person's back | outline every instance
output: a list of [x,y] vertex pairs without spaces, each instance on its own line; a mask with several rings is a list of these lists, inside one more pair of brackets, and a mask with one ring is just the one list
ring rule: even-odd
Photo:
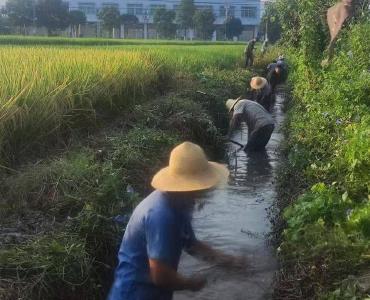
[[274,124],[273,118],[269,112],[260,104],[250,100],[241,100],[234,106],[234,115],[241,114],[243,115],[242,120],[246,122],[248,129],[249,135],[256,131],[265,126],[268,125]]
[[[185,243],[184,236],[186,236],[190,239],[195,239],[191,227],[190,220],[190,216],[171,207],[165,193],[155,191],[146,198],[137,206],[132,215],[126,229],[119,252],[119,264],[116,270],[115,277],[116,279],[108,297],[109,300],[134,299],[146,300],[153,299],[167,300],[172,298],[172,291],[162,289],[152,283],[150,277],[149,258],[155,258],[160,259],[176,270],[178,265],[182,249]],[[179,238],[172,241],[170,236]]]
[[272,103],[272,89],[269,83],[268,83],[260,90],[255,91],[255,93],[254,100],[261,105],[268,111],[270,111]]

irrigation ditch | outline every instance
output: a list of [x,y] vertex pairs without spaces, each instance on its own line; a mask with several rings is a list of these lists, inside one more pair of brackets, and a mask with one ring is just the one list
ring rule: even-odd
[[0,299],[103,299],[108,291],[116,261],[117,248],[122,237],[127,215],[150,189],[150,179],[157,169],[165,165],[171,148],[181,140],[190,140],[203,146],[210,159],[222,159],[225,153],[223,136],[228,124],[224,106],[226,99],[246,94],[249,80],[253,73],[239,68],[232,70],[221,70],[217,68],[208,68],[193,76],[182,76],[176,88],[145,102],[132,106],[130,110],[107,122],[107,126],[71,140],[62,150],[55,148],[42,157],[35,155],[26,163],[18,165],[16,169],[8,170],[2,175],[1,202],[2,212],[0,236]]

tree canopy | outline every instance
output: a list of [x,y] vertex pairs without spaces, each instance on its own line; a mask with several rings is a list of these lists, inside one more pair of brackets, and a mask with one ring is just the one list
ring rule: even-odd
[[17,26],[28,26],[32,25],[33,22],[35,17],[34,14],[34,8],[33,1],[31,0],[8,0],[5,4],[5,8],[4,12],[8,17],[9,22],[14,25]]
[[155,10],[153,18],[153,22],[155,25],[158,33],[160,37],[165,38],[171,38],[175,36],[176,32],[176,25],[174,22],[176,16],[175,12],[171,10],[167,10],[164,8],[160,8]]
[[241,34],[243,30],[243,26],[241,20],[238,18],[231,17],[226,20],[225,25],[226,35],[227,39],[232,39],[233,37],[237,37]]
[[267,6],[263,16],[262,17],[260,27],[260,32],[264,33],[267,37],[269,41],[274,43],[275,42],[280,39],[281,33],[281,27],[275,3],[270,2]]
[[77,10],[73,10],[69,12],[69,23],[74,26],[86,23],[86,16],[84,12]]
[[69,17],[68,4],[60,0],[38,0],[36,7],[36,11],[37,23],[39,26],[43,26],[47,28],[48,34],[52,34],[55,30],[60,29],[65,29],[69,24]]
[[194,26],[199,36],[200,37],[205,40],[210,39],[215,29],[214,22],[215,21],[215,17],[212,11],[210,10],[197,10],[195,13],[193,18]]
[[139,22],[138,18],[134,15],[126,14],[122,14],[120,18],[121,18],[121,24],[127,25],[131,25],[139,23]]
[[99,11],[97,15],[100,20],[102,21],[103,27],[109,31],[110,32],[112,32],[114,28],[118,28],[122,22],[122,19],[119,11],[117,7],[113,6],[107,6],[105,7],[104,7]]
[[186,35],[187,30],[193,27],[193,19],[195,12],[196,9],[193,0],[181,0],[177,14],[177,16],[176,20],[180,28],[184,30]]

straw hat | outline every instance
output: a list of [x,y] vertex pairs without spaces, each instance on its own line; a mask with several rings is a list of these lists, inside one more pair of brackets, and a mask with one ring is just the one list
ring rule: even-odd
[[170,155],[169,166],[159,171],[153,178],[151,184],[156,190],[171,192],[186,192],[210,189],[227,180],[229,172],[224,165],[208,161],[202,148],[195,144],[188,142],[184,142],[173,149]]
[[267,80],[265,78],[261,77],[253,77],[251,80],[250,85],[252,88],[253,89],[257,90],[261,89],[267,84]]
[[229,99],[225,102],[227,103],[225,104],[229,112],[231,112],[234,108],[237,103],[243,99],[240,97],[236,99]]

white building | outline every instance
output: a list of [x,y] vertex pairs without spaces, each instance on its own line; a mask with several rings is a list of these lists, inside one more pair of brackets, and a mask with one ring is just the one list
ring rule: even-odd
[[[128,14],[138,16],[139,24],[128,31],[125,35],[128,37],[139,38],[156,38],[156,33],[152,23],[153,12],[158,8],[164,8],[176,11],[179,6],[180,0],[67,0],[70,10],[80,10],[84,12],[90,25],[90,32],[86,35],[94,35],[92,28],[96,26],[95,34],[99,35],[100,30],[99,21],[97,18],[97,12],[102,8],[106,6],[116,6],[119,10],[121,14]],[[219,28],[223,25],[227,16],[233,16],[240,19],[244,27],[244,31],[241,37],[242,40],[247,40],[257,35],[261,14],[261,0],[195,0],[196,9],[211,9],[216,17],[215,26]],[[121,32],[121,37],[125,33]]]

